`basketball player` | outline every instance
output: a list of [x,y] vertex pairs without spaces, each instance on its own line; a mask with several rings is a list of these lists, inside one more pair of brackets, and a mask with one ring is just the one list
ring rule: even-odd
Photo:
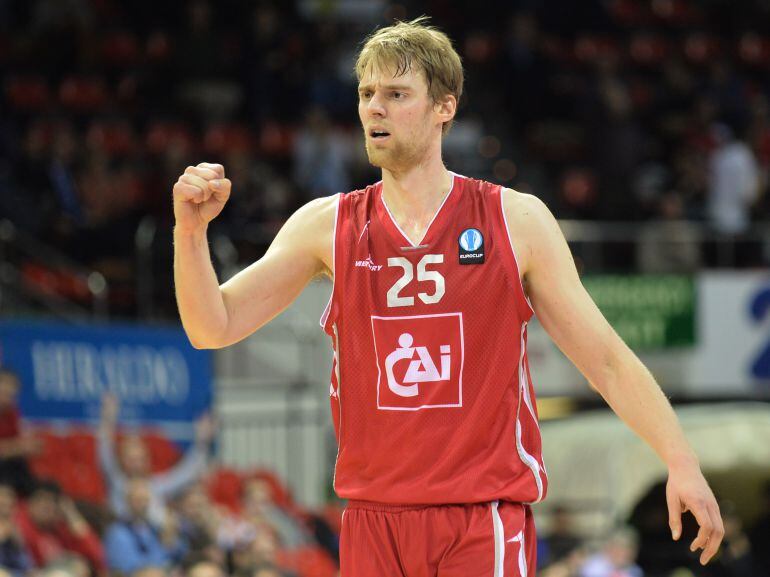
[[453,121],[464,82],[460,59],[446,36],[420,19],[383,28],[368,38],[357,59],[359,114],[370,162],[382,169],[382,180],[362,190],[314,200],[291,215],[263,257],[220,287],[211,264],[206,232],[229,198],[231,185],[221,165],[203,163],[187,169],[174,186],[176,291],[183,325],[194,347],[223,348],[252,334],[289,305],[315,276],[325,274],[334,280],[332,296],[321,321],[335,348],[329,397],[339,445],[334,484],[339,497],[350,500],[342,520],[341,569],[342,577],[497,577],[534,575],[536,537],[529,505],[546,497],[547,483],[526,348],[528,322],[535,312],[547,332],[615,411],[667,463],[669,474],[667,495],[673,539],[680,538],[682,511],[691,510],[701,528],[690,549],[703,549],[700,559],[704,565],[716,552],[724,534],[719,509],[669,403],[649,372],[607,323],[582,286],[568,248],[554,217],[538,198],[450,172],[442,163],[441,140]]

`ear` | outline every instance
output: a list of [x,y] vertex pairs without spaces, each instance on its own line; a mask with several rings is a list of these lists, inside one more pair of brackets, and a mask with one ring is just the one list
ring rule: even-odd
[[434,110],[438,116],[442,124],[453,119],[456,113],[457,105],[457,98],[449,93],[440,100],[434,103]]

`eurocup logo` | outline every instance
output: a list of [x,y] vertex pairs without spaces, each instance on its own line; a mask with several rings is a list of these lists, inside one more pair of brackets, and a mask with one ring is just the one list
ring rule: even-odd
[[474,265],[483,264],[485,259],[484,240],[482,233],[478,229],[472,228],[468,228],[463,231],[459,237],[458,242],[458,250],[459,264],[464,265]]
[[472,252],[476,251],[483,243],[483,237],[480,231],[472,228],[464,231],[461,235],[459,241],[460,245],[465,251]]

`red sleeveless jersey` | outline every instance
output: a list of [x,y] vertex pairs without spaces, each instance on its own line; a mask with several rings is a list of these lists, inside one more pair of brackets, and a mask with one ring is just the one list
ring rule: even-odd
[[418,245],[413,245],[392,217],[382,197],[382,182],[339,196],[334,239],[334,289],[321,323],[333,340],[334,356],[330,393],[332,414],[338,443],[334,488],[341,498],[399,504],[446,504],[505,500],[529,503],[543,500],[547,489],[547,477],[541,454],[541,439],[526,353],[527,323],[533,313],[523,290],[502,207],[501,186],[453,174],[453,186]]

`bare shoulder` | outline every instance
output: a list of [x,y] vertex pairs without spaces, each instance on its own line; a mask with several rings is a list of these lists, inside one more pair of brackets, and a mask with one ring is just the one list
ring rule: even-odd
[[549,241],[554,234],[558,234],[559,228],[553,215],[545,203],[534,195],[520,192],[507,188],[502,188],[503,204],[508,227],[508,231],[519,261],[519,265],[522,276],[529,270],[540,245]]

